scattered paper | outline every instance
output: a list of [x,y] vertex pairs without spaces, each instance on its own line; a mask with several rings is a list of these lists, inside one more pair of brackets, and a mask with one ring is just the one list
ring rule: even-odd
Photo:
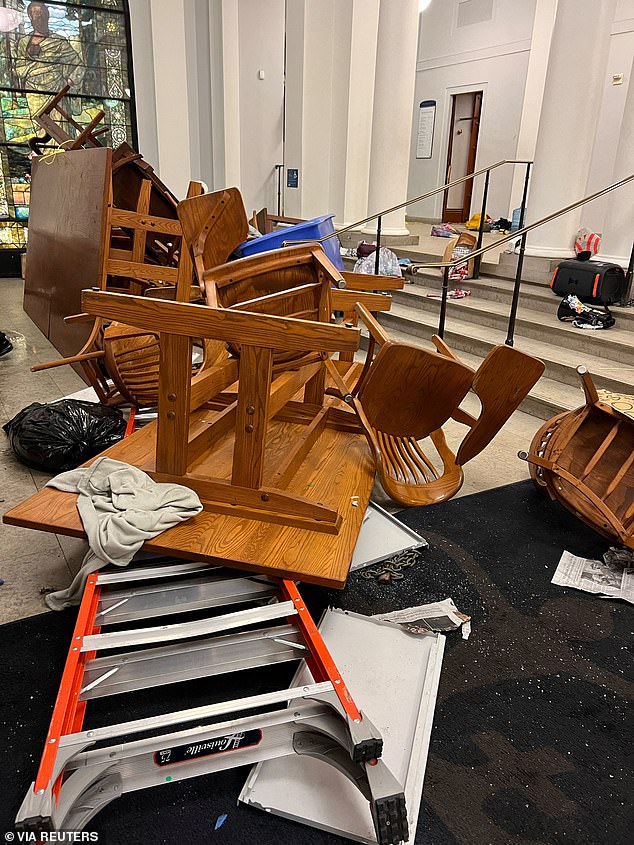
[[466,640],[471,632],[470,617],[460,612],[451,598],[441,601],[382,614],[374,615],[374,619],[398,624],[410,633],[423,635],[435,632],[446,632],[455,630],[462,626],[462,636]]
[[564,550],[552,580],[554,584],[570,587],[611,598],[620,598],[634,604],[634,567],[624,565],[618,559],[610,558],[606,562],[578,557]]

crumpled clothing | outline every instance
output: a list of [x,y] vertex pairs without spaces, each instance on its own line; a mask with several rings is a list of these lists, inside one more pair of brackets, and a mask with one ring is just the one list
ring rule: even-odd
[[194,491],[182,485],[154,482],[146,473],[135,467],[107,457],[100,457],[87,467],[82,467],[59,474],[46,485],[62,491],[78,493],[77,507],[90,546],[79,571],[69,588],[47,595],[45,601],[51,609],[59,610],[79,603],[88,575],[109,563],[125,567],[140,549],[145,541],[194,516],[202,510],[200,499]]

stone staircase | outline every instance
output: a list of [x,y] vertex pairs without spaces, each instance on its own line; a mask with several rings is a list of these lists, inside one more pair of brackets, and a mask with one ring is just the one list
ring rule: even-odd
[[[514,338],[514,347],[540,358],[546,365],[545,374],[522,405],[520,410],[542,419],[549,419],[554,414],[580,406],[584,401],[576,368],[581,364],[586,366],[598,387],[634,395],[634,308],[612,307],[617,324],[608,331],[584,331],[558,321],[556,315],[558,300],[547,287],[556,261],[544,259],[530,259],[524,275]],[[448,301],[444,339],[466,364],[477,367],[494,345],[505,343],[512,294],[516,255],[501,255],[499,264],[483,264],[481,279],[467,281],[463,286],[472,292],[466,299]],[[424,275],[408,276],[404,290],[394,292],[391,312],[380,315],[380,321],[395,339],[426,346],[437,331],[440,305],[441,273],[430,269]],[[438,260],[437,256],[410,255],[405,249],[395,249],[399,256],[418,261]]]

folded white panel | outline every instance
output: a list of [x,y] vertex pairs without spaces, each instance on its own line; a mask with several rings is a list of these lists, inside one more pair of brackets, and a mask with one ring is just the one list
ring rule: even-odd
[[[443,635],[415,636],[390,623],[382,623],[361,615],[330,609],[324,615],[320,624],[321,633],[356,702],[380,731],[384,740],[383,758],[398,781],[404,785],[410,833],[409,844],[414,841],[444,646]],[[260,763],[253,768],[240,795],[240,800],[260,809],[364,843],[377,843],[368,804],[345,776],[322,762],[311,757],[295,756]],[[293,687],[309,678],[306,668],[301,668],[292,682]]]
[[362,568],[389,558],[404,551],[426,547],[427,541],[410,528],[399,521],[384,509],[370,501],[366,510],[353,555],[350,571]]

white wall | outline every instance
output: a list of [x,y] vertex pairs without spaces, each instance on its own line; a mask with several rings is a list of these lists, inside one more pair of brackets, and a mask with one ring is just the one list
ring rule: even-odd
[[[408,197],[419,195],[445,182],[452,94],[483,90],[483,102],[476,163],[477,169],[502,159],[515,157],[525,88],[536,0],[494,0],[492,20],[458,27],[458,0],[444,0],[432,3],[421,17]],[[437,104],[432,159],[416,159],[417,106],[423,100],[435,100]],[[495,217],[508,215],[514,169],[509,166],[492,173],[487,213]],[[442,213],[442,194],[408,208],[408,217],[439,220]],[[472,200],[472,211],[480,210],[482,178],[476,182]]]
[[[130,0],[132,40],[140,151],[175,194],[184,198],[190,178],[203,180],[212,190],[237,184],[242,191],[248,213],[265,205],[274,210],[277,195],[272,174],[274,164],[283,161],[284,0],[157,0]],[[258,80],[258,70],[264,70],[264,80]]]
[[[633,71],[634,43],[634,0],[620,0],[617,6],[612,32],[604,84],[603,97],[594,144],[586,194],[592,193],[612,183],[616,152],[619,141],[628,86]],[[606,216],[611,205],[618,202],[618,191],[592,202],[584,207],[581,220],[582,224],[597,232],[604,232]],[[612,84],[612,75],[620,73],[624,75],[623,84],[617,85]]]

